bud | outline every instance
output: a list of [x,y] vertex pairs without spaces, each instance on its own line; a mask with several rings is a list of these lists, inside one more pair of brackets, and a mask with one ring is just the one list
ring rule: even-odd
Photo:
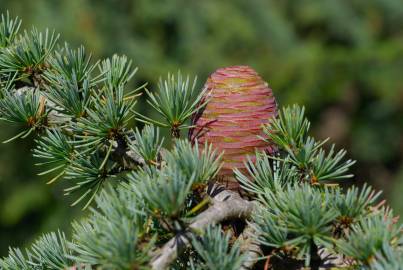
[[233,66],[219,69],[212,74],[208,79],[205,85],[205,97],[208,101],[204,111],[194,116],[193,124],[196,126],[190,130],[189,136],[193,142],[196,138],[199,144],[203,145],[206,141],[213,144],[214,148],[219,152],[224,152],[222,157],[224,164],[218,175],[218,180],[228,188],[234,190],[238,189],[239,185],[236,180],[232,170],[236,168],[245,174],[246,170],[244,162],[248,154],[254,162],[254,155],[256,150],[268,152],[270,154],[274,152],[274,146],[258,137],[259,136],[265,137],[262,131],[262,125],[268,123],[269,119],[277,116],[277,105],[271,89],[253,69],[248,66]]

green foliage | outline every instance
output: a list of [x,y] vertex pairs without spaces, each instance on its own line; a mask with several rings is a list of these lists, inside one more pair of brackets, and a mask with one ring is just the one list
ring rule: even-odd
[[29,262],[24,255],[20,249],[16,248],[10,248],[9,251],[9,256],[1,260],[0,261],[0,266],[5,269],[10,270],[32,270],[32,268],[29,263]]
[[33,156],[45,161],[36,164],[42,166],[47,165],[45,166],[51,165],[52,169],[41,172],[40,175],[44,175],[52,172],[56,170],[63,169],[61,173],[47,183],[51,183],[59,178],[64,172],[65,167],[70,164],[71,157],[73,154],[73,148],[70,142],[68,137],[59,130],[55,129],[51,130],[46,130],[46,135],[41,137],[41,139],[37,141],[37,145],[33,152],[34,152]]
[[0,261],[0,269],[9,270],[33,270],[56,269],[64,269],[72,265],[73,262],[70,258],[72,250],[68,248],[66,239],[64,233],[58,231],[57,234],[53,232],[42,236],[34,243],[30,249],[26,250],[26,255],[19,249],[10,248],[9,256],[1,260]]
[[272,119],[269,125],[264,126],[264,131],[275,144],[283,148],[289,152],[289,153],[293,153],[294,149],[298,149],[302,147],[306,142],[307,138],[307,134],[309,130],[310,126],[310,122],[305,118],[305,107],[304,109],[295,104],[291,107],[286,107],[279,111],[278,118]]
[[16,77],[17,74],[15,73],[14,75],[10,74],[3,80],[2,81],[0,76],[0,98],[4,98],[5,93],[7,93],[11,92],[14,88],[14,81]]
[[72,255],[72,250],[68,249],[67,242],[65,235],[61,232],[59,230],[57,234],[53,232],[48,234],[45,234],[41,237],[32,245],[31,250],[31,264],[33,268],[52,269],[63,269],[73,265],[73,261],[68,257]]
[[74,77],[72,79],[66,80],[64,77],[58,76],[52,84],[52,86],[48,86],[47,92],[44,92],[44,94],[48,99],[51,103],[48,105],[55,111],[69,117],[77,119],[85,115],[87,109],[90,102],[90,94],[89,81],[85,79],[81,83],[81,87],[75,75],[71,75]]
[[253,217],[254,223],[251,223],[251,225],[256,231],[261,234],[257,237],[257,242],[265,246],[274,248],[279,249],[287,247],[287,241],[288,231],[282,222],[283,220],[274,216],[277,214],[267,211],[263,208],[258,208]]
[[164,157],[168,164],[172,164],[182,172],[186,177],[191,178],[194,174],[194,178],[195,183],[205,183],[210,180],[214,179],[214,178],[220,169],[222,165],[221,161],[220,163],[221,154],[218,154],[211,144],[205,143],[204,148],[200,149],[197,141],[193,146],[189,141],[185,140],[176,140],[173,150],[167,153]]
[[[318,143],[307,135],[309,125],[303,114],[304,110],[295,105],[293,108],[287,108],[282,111],[279,118],[274,120],[264,128],[266,134],[280,145],[286,154],[281,157],[270,157],[262,153],[257,153],[255,163],[250,157],[246,163],[248,171],[248,175],[235,171],[238,180],[244,189],[255,195],[260,204],[252,220],[251,226],[255,229],[258,242],[274,250],[273,253],[281,257],[291,257],[305,260],[305,265],[309,266],[312,260],[317,260],[317,250],[321,247],[325,247],[337,253],[342,253],[357,260],[358,264],[369,264],[368,258],[372,258],[378,252],[384,254],[381,247],[392,241],[391,237],[384,236],[392,234],[395,242],[400,236],[382,228],[372,229],[377,226],[362,226],[369,220],[373,219],[384,220],[383,215],[376,210],[375,204],[380,194],[375,192],[371,187],[365,186],[360,190],[353,186],[344,194],[339,187],[329,187],[318,180],[333,180],[352,176],[345,173],[353,162],[349,161],[340,165],[340,161],[345,154],[344,150],[334,154],[334,145],[328,154],[321,148],[324,142]],[[367,241],[360,241],[364,233],[368,233]],[[317,177],[317,181],[312,181],[313,176]],[[386,224],[387,228],[393,224]],[[333,248],[337,242],[337,249]]]
[[2,54],[0,54],[0,74],[18,72],[22,76],[30,77],[34,80],[38,80],[34,76],[46,69],[45,60],[51,53],[59,37],[54,32],[50,33],[47,29],[44,34],[33,28],[30,33],[24,31],[24,35],[19,37],[18,41],[14,44],[4,49]]
[[114,88],[118,88],[127,84],[132,77],[134,76],[137,71],[137,67],[132,71],[132,61],[128,61],[127,56],[123,56],[113,55],[112,60],[108,59],[104,60],[101,64],[100,69],[101,74],[105,74],[105,82],[107,86]]
[[356,161],[348,160],[343,163],[341,161],[345,156],[347,152],[343,149],[335,153],[334,150],[334,146],[333,144],[328,154],[326,155],[324,149],[319,149],[317,155],[314,159],[312,163],[312,169],[314,177],[319,180],[333,180],[335,179],[350,178],[354,176],[351,174],[345,174],[349,169],[349,167],[353,165]]
[[[288,245],[296,248],[296,257],[305,259],[305,265],[310,265],[313,245],[320,246],[331,247],[333,241],[331,236],[332,226],[332,222],[337,218],[337,211],[330,207],[330,201],[323,197],[322,192],[305,184],[297,188],[292,185],[287,185],[284,190],[267,191],[261,200],[263,204],[261,211],[268,211],[269,213],[258,214],[255,222],[257,222],[258,236],[261,232],[263,239],[260,239],[261,243],[269,246],[276,247],[280,245],[280,248],[286,249]],[[275,225],[273,234],[266,229],[268,224]],[[286,236],[288,241],[284,241]],[[262,222],[260,226],[258,222]]]
[[278,145],[279,147],[287,152],[289,158],[284,160],[293,164],[297,170],[304,172],[302,179],[307,180],[312,183],[316,183],[319,181],[325,181],[346,178],[351,178],[353,174],[345,174],[348,170],[356,161],[348,160],[342,163],[342,160],[346,154],[346,150],[341,150],[335,153],[333,145],[327,155],[322,147],[327,140],[320,142],[315,141],[313,138],[308,136],[310,122],[305,118],[304,114],[305,108],[300,108],[297,104],[292,107],[286,107],[280,112],[278,118],[271,119],[270,123],[264,126],[263,130],[269,139]]
[[142,157],[145,161],[145,162],[149,164],[157,162],[160,151],[165,138],[160,138],[160,134],[159,129],[155,127],[150,125],[146,125],[140,133],[137,127],[133,135],[133,142],[129,144],[130,149],[134,151],[138,155]]
[[28,136],[34,130],[42,127],[45,114],[41,109],[40,102],[40,94],[32,89],[27,89],[26,92],[19,94],[13,94],[6,92],[3,98],[4,99],[0,99],[0,119],[8,122],[24,124],[28,128],[5,142],[9,142],[15,139],[20,138],[24,138]]
[[106,88],[105,92],[102,95],[93,97],[93,107],[85,112],[89,115],[85,118],[80,118],[77,123],[73,126],[75,132],[77,133],[76,138],[79,139],[75,142],[81,147],[86,147],[90,146],[95,148],[111,140],[115,140],[119,138],[123,138],[128,134],[126,128],[129,121],[134,117],[131,113],[137,101],[131,96],[124,96],[124,90],[121,86],[116,89]]
[[[288,184],[284,189],[279,186],[275,189],[266,189],[266,193],[259,198],[261,204],[253,217],[252,225],[257,233],[257,241],[263,245],[274,249],[276,254],[283,256],[289,256],[304,259],[307,266],[312,258],[318,251],[312,248],[326,247],[332,250],[337,242],[335,252],[343,254],[355,260],[357,264],[370,265],[373,261],[376,254],[386,254],[385,249],[391,247],[396,248],[402,240],[402,228],[393,222],[391,213],[382,211],[371,212],[370,208],[374,207],[374,203],[378,195],[369,187],[365,187],[358,195],[356,187],[350,188],[345,195],[340,193],[340,189],[322,191],[318,188],[312,187],[306,184],[299,186]],[[268,183],[267,187],[273,185]]]
[[102,191],[96,200],[97,205],[97,209],[92,208],[90,217],[80,223],[76,222],[72,225],[74,229],[73,240],[69,247],[77,254],[72,257],[75,261],[86,264],[99,265],[104,269],[120,269],[124,270],[139,269],[149,269],[146,266],[149,259],[148,252],[154,241],[145,244],[141,234],[144,230],[145,219],[144,214],[137,208],[138,204],[134,194],[123,189],[116,191],[108,188],[108,192]]
[[[207,145],[201,150],[196,143],[193,147],[190,142],[183,140],[176,140],[174,148],[170,151],[165,153],[163,157],[166,164],[159,169],[155,167],[147,167],[131,173],[129,177],[132,183],[131,187],[140,197],[144,198],[149,212],[158,216],[162,215],[171,218],[176,219],[183,215],[185,207],[188,205],[189,196],[195,184],[204,184],[208,181],[214,178],[221,166],[220,156],[217,156],[211,145]],[[158,143],[154,146],[158,149]]]
[[402,238],[403,226],[393,224],[391,213],[385,212],[383,213],[360,220],[357,224],[352,225],[352,230],[345,239],[341,239],[337,242],[338,248],[345,255],[364,263],[364,265],[370,265],[376,254],[385,254],[387,253],[386,249],[390,246],[395,246]]
[[228,233],[222,233],[221,226],[217,226],[213,227],[208,227],[203,235],[199,237],[193,237],[192,242],[195,249],[197,253],[202,259],[203,263],[195,269],[207,269],[211,270],[216,269],[228,270],[235,269],[240,269],[245,259],[245,257],[241,255],[239,243],[237,242],[231,245],[230,246],[230,241],[231,235]]
[[370,212],[370,206],[374,204],[380,196],[381,192],[376,192],[369,186],[365,184],[360,190],[356,187],[352,187],[347,190],[346,194],[343,194],[340,189],[335,189],[334,193],[331,196],[331,203],[335,209],[339,212],[339,219],[344,222],[348,223],[344,225],[349,225],[349,223],[360,220],[362,218],[367,216]]
[[183,174],[181,170],[179,170],[172,165],[161,170],[156,171],[151,175],[145,171],[135,172],[131,175],[131,180],[135,183],[134,190],[138,196],[143,198],[150,213],[155,213],[157,216],[162,215],[174,218],[178,218],[185,206],[187,198],[195,181],[195,174],[192,174],[190,178]]
[[179,72],[176,76],[169,74],[166,80],[160,79],[158,86],[158,92],[154,94],[146,89],[146,92],[149,98],[146,102],[149,104],[161,115],[164,120],[164,122],[157,121],[141,115],[138,120],[147,123],[154,124],[158,126],[170,128],[172,133],[175,137],[179,137],[179,130],[190,127],[185,123],[193,114],[204,106],[205,101],[202,101],[204,92],[197,93],[195,89],[196,83],[196,77],[191,86],[189,77],[183,78],[181,73]]
[[71,187],[65,189],[65,193],[66,195],[78,192],[82,195],[71,205],[75,205],[87,197],[87,201],[84,207],[85,208],[91,203],[96,194],[100,191],[106,180],[115,177],[115,170],[118,166],[113,162],[108,160],[108,156],[102,157],[100,153],[97,153],[89,157],[84,156],[80,156],[71,161],[71,165],[65,170],[65,179],[72,183]]
[[15,19],[11,19],[8,10],[6,15],[2,14],[1,16],[0,29],[0,48],[8,47],[9,45],[13,43],[19,29],[21,25],[21,21],[17,16]]
[[[247,158],[247,167],[248,175],[245,175],[240,171],[236,169],[234,172],[243,189],[247,191],[251,192],[251,194],[263,195],[269,190],[274,190],[279,188],[287,183],[294,183],[299,180],[298,175],[294,167],[289,164],[285,162],[282,163],[282,168],[272,169],[270,162],[270,158],[267,154],[263,153],[256,153],[256,159],[254,163],[250,157]],[[275,163],[279,163],[278,161],[274,161]]]
[[370,268],[372,270],[402,270],[403,268],[403,255],[401,250],[397,251],[393,249],[388,245],[382,249],[386,253],[384,254],[377,254],[376,259],[371,265]]
[[85,52],[85,48],[81,46],[76,50],[71,49],[66,42],[64,48],[59,51],[56,51],[49,59],[49,64],[52,68],[52,70],[45,70],[45,76],[48,81],[50,81],[53,86],[58,86],[58,82],[62,79],[58,77],[61,77],[66,81],[76,82],[76,84],[81,85],[84,80],[88,80],[90,86],[94,85],[99,82],[100,75],[93,78],[91,78],[91,74],[95,68],[98,64],[98,62],[91,64],[91,55],[87,56]]

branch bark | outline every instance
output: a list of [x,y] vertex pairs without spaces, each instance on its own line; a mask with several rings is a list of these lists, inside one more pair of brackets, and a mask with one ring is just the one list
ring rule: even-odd
[[[226,190],[224,190],[212,198],[212,205],[206,210],[194,218],[193,222],[189,226],[189,230],[185,236],[177,236],[182,238],[178,241],[175,237],[168,241],[159,251],[157,256],[155,256],[151,263],[152,269],[159,270],[167,269],[171,263],[175,260],[184,248],[190,246],[190,242],[189,239],[194,232],[201,232],[209,225],[213,225],[228,219],[239,218],[249,218],[255,206],[255,202],[242,199],[238,193]],[[184,247],[178,247],[178,242],[184,243]]]
[[246,257],[245,261],[242,266],[241,270],[248,270],[253,269],[253,267],[256,263],[259,257],[263,256],[263,253],[260,247],[260,244],[255,240],[258,236],[254,228],[249,224],[248,224],[240,236],[239,239],[241,242],[241,251]]
[[118,162],[123,168],[128,169],[136,169],[140,166],[143,166],[145,163],[144,159],[138,155],[133,151],[127,149],[127,142],[122,139],[118,139],[115,143],[113,153],[112,151],[111,157],[114,161]]

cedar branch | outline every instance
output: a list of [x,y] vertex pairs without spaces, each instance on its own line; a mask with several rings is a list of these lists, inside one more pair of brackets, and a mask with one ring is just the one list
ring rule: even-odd
[[207,226],[217,224],[225,220],[236,218],[242,218],[244,219],[249,218],[255,206],[255,202],[242,199],[238,193],[226,190],[224,190],[212,198],[212,205],[206,210],[194,218],[193,222],[189,226],[189,231],[183,236],[177,236],[181,237],[180,241],[175,237],[170,240],[158,251],[158,255],[151,261],[152,269],[158,270],[167,269],[171,263],[175,260],[184,248],[178,246],[178,242],[182,243],[187,247],[191,245],[189,239],[193,233],[201,233]]

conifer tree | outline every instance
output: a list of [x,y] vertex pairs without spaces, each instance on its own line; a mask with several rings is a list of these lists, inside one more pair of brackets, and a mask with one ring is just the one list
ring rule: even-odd
[[[73,233],[70,238],[60,231],[45,233],[28,249],[10,248],[8,256],[0,260],[1,270],[77,269],[298,269],[305,267],[316,269],[331,267],[335,269],[402,269],[402,228],[384,201],[379,201],[380,193],[367,186],[344,189],[339,184],[343,179],[352,177],[348,170],[356,161],[345,160],[346,151],[327,146],[327,140],[319,141],[309,135],[310,122],[305,118],[305,108],[295,105],[278,109],[267,86],[254,70],[244,66],[222,69],[213,74],[202,91],[197,91],[196,80],[178,73],[161,80],[157,89],[147,89],[144,84],[133,90],[126,85],[136,75],[137,69],[125,56],[114,55],[109,59],[94,61],[83,47],[73,49],[59,44],[59,35],[51,31],[40,32],[35,29],[18,33],[22,21],[7,14],[0,18],[0,120],[21,126],[22,131],[4,142],[35,136],[37,144],[32,153],[43,170],[40,174],[49,179],[49,183],[64,181],[69,185],[64,194],[75,197],[74,204],[88,212],[86,218],[72,222]],[[150,118],[136,108],[137,96],[146,94],[148,104],[159,114],[159,119]],[[228,189],[220,177],[230,175],[231,182],[237,181],[239,189]],[[141,130],[133,127],[132,119],[146,124]],[[160,128],[169,128],[171,136],[163,137]],[[271,95],[266,103],[258,103],[265,95]],[[236,125],[228,131],[229,122]],[[250,123],[239,127],[241,122]]]

